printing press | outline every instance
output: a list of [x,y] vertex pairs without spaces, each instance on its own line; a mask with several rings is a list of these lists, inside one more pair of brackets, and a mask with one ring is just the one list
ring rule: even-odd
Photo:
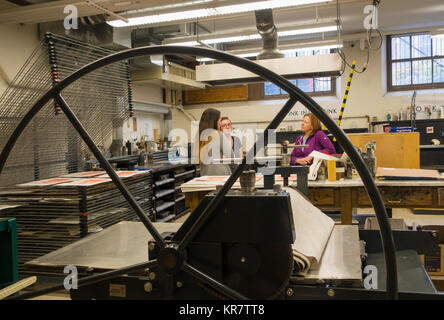
[[[381,197],[364,162],[344,133],[316,102],[284,78],[251,61],[211,49],[177,46],[153,46],[130,49],[102,58],[72,74],[46,93],[25,117],[0,156],[0,172],[17,138],[37,111],[51,98],[57,99],[64,113],[139,217],[140,222],[120,223],[101,232],[87,237],[47,256],[61,265],[72,264],[85,269],[86,276],[79,278],[77,289],[71,289],[71,299],[309,299],[394,299],[443,298],[435,289],[417,255],[438,251],[438,239],[433,231],[414,231],[392,232]],[[313,268],[300,275],[300,265],[312,263],[309,258],[295,257],[293,245],[299,240],[305,240],[297,230],[304,230],[304,223],[295,225],[295,211],[307,214],[316,209],[298,190],[281,188],[257,190],[249,182],[249,173],[245,159],[255,154],[255,145],[222,187],[206,196],[183,224],[155,224],[150,221],[85,130],[63,98],[62,90],[77,79],[99,68],[123,59],[152,54],[185,54],[209,57],[233,64],[276,84],[289,93],[289,99],[264,132],[275,129],[296,102],[300,102],[316,115],[337,139],[355,166],[363,181],[374,206],[381,231],[358,232],[356,226],[333,226],[322,254]],[[377,289],[366,288],[366,265],[374,266],[377,271]],[[63,284],[13,297],[11,299],[24,299],[63,289]],[[239,176],[243,182],[241,191],[230,190]],[[107,265],[99,261],[100,254],[109,257]],[[119,236],[118,228],[126,228],[125,237]],[[261,141],[257,145],[266,145],[267,137],[266,133]],[[170,229],[165,232],[158,232],[163,228]]]
[[[137,273],[119,277],[71,290],[71,299],[212,299],[245,298],[258,300],[267,299],[383,299],[385,295],[385,272],[378,230],[362,230],[358,240],[357,226],[335,226],[323,256],[320,267],[306,277],[295,276],[296,267],[293,258],[292,245],[296,236],[292,215],[292,203],[288,192],[281,190],[243,190],[231,191],[225,196],[224,206],[217,209],[189,244],[186,251],[178,251],[178,245],[184,239],[207,205],[215,196],[215,192],[209,193],[183,224],[174,224],[177,231],[169,231],[162,233],[167,245],[163,251],[152,238],[146,245],[146,253],[150,260],[157,259],[159,265]],[[395,242],[397,246],[398,270],[399,279],[408,285],[400,288],[400,299],[440,298],[417,255],[438,250],[438,241],[433,231],[394,231]],[[378,289],[365,288],[365,265],[375,266],[378,271]],[[193,276],[181,270],[186,263]],[[193,274],[200,274],[205,280],[196,280]],[[311,207],[307,199],[302,205]]]

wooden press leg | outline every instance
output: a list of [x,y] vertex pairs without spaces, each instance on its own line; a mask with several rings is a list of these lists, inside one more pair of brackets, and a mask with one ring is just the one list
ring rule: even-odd
[[189,192],[185,192],[187,193],[183,193],[185,197],[185,206],[191,209],[191,205],[192,201],[191,193]]
[[341,204],[341,224],[346,225],[351,225],[352,223],[352,195],[351,188],[340,188],[341,198],[340,196]]
[[200,201],[199,197],[199,193],[197,192],[191,192],[190,194],[191,196],[190,209],[192,213],[194,210],[198,205]]

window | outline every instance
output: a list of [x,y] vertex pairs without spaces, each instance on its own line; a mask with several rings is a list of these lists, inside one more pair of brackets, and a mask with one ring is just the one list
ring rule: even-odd
[[387,57],[388,61],[387,66],[388,70],[387,75],[388,91],[396,91],[417,89],[440,88],[444,87],[444,38],[431,38],[429,33],[415,33],[413,34],[392,35],[387,37],[388,47]]
[[[310,95],[335,95],[335,84],[331,77],[313,77],[315,78],[299,79],[294,79],[289,81],[304,91]],[[263,94],[264,98],[274,98],[286,95],[286,92],[282,90],[277,86],[269,82],[265,82],[263,89]],[[289,57],[304,56],[322,54],[330,54],[330,49],[321,49],[319,50],[313,50],[301,51],[286,53],[283,55],[287,58]]]

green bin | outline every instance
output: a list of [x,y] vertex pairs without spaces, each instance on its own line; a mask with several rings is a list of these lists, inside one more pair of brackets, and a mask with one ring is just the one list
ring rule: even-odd
[[18,268],[17,247],[16,218],[0,218],[0,289],[12,284],[19,280]]

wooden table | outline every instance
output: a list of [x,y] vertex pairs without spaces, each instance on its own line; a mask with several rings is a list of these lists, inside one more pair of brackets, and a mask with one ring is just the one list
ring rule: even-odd
[[[349,225],[352,224],[352,208],[359,208],[372,207],[370,200],[364,187],[363,182],[359,179],[352,179],[333,182],[323,181],[309,181],[309,197],[312,203],[319,208],[324,209],[335,209],[341,211],[341,223]],[[377,186],[380,191],[385,204],[389,212],[392,208],[444,208],[444,180],[427,181],[423,180],[399,181],[386,181],[382,180],[376,182]],[[209,191],[195,191],[189,192],[183,190],[187,203],[193,211],[200,201]]]
[[[386,207],[390,210],[393,208],[444,208],[444,180],[431,181],[419,180],[402,181],[394,180],[379,180],[376,184],[382,196]],[[363,184],[360,179],[353,179],[333,182],[323,181],[315,181],[309,182],[309,189],[310,199],[315,206],[324,209],[341,209],[341,220],[342,224],[351,224],[352,220],[352,208],[359,208],[372,207],[371,203]]]

